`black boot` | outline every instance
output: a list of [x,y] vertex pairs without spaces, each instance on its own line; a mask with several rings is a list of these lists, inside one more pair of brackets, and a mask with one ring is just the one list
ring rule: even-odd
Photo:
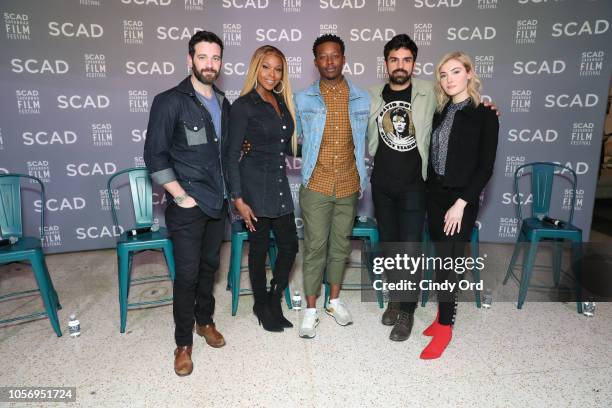
[[283,328],[277,320],[273,315],[270,309],[268,302],[258,302],[257,299],[253,307],[253,313],[257,316],[259,324],[263,326],[264,330],[272,332],[282,332]]
[[289,320],[284,317],[282,310],[281,302],[283,291],[279,289],[277,285],[272,285],[268,294],[268,301],[269,307],[273,317],[280,326],[284,328],[292,328],[293,324]]

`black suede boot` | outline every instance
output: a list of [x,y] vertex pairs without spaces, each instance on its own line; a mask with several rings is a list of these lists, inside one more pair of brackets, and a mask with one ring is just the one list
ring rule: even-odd
[[281,302],[282,300],[283,290],[279,290],[279,287],[276,285],[272,285],[268,294],[268,301],[269,307],[273,317],[280,326],[284,328],[292,328],[293,324],[289,320],[284,317],[282,310]]
[[266,295],[264,292],[263,296],[255,296],[255,302],[253,306],[253,313],[257,316],[259,324],[263,326],[264,330],[274,332],[283,332],[283,327],[272,312]]

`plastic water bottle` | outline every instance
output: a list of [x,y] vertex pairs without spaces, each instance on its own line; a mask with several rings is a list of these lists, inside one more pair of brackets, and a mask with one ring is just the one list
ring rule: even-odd
[[155,218],[151,227],[151,232],[155,232],[159,231],[159,220],[156,218]]
[[69,333],[71,337],[75,338],[79,336],[80,336],[80,324],[79,320],[76,319],[76,314],[72,313],[69,318],[68,326],[69,328]]
[[291,300],[292,304],[292,308],[297,311],[301,310],[302,302],[302,298],[299,291],[295,291],[293,295]]
[[596,306],[595,302],[591,300],[590,300],[586,302],[583,302],[582,307],[583,305],[583,315],[589,317],[593,317],[595,312]]
[[487,309],[491,308],[492,302],[492,293],[490,289],[486,289],[482,299],[482,305],[481,303],[482,308]]

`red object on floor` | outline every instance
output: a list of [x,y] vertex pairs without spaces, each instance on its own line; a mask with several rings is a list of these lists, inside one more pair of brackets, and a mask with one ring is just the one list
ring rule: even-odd
[[442,325],[438,324],[438,326],[433,336],[433,338],[426,348],[421,352],[420,358],[426,360],[439,358],[441,356],[448,345],[452,338],[452,325]]

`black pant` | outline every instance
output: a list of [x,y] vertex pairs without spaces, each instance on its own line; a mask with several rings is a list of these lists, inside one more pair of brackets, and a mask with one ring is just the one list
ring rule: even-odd
[[[421,255],[421,245],[423,228],[425,217],[425,191],[417,191],[398,193],[389,192],[372,185],[372,196],[379,234],[384,256],[393,258],[398,249],[402,246],[402,251],[410,256],[417,257]],[[400,309],[413,314],[417,304],[418,290],[407,294],[402,294],[401,298],[409,297],[410,301],[400,301]],[[396,282],[402,279],[407,279],[418,283],[420,279],[421,269],[413,274],[401,273],[388,273],[389,281]],[[398,295],[392,292],[390,298],[393,302]],[[403,243],[404,245],[392,244],[385,247],[384,243]]]
[[[448,237],[444,232],[444,217],[449,208],[455,203],[459,195],[458,190],[444,188],[440,177],[433,176],[428,178],[427,205],[427,213],[428,227],[431,239],[434,244],[436,257],[443,259],[449,257],[455,259],[465,256],[465,245],[469,242],[479,209],[479,203],[468,203],[464,209],[460,232]],[[445,325],[454,324],[457,305],[456,285],[454,291],[438,291],[439,311],[439,323]],[[436,269],[436,283],[457,282],[457,274],[454,270]]]
[[214,277],[219,265],[219,253],[225,230],[225,218],[215,219],[208,216],[197,206],[192,208],[182,208],[171,202],[165,210],[165,219],[174,247],[173,251],[176,267],[176,274],[174,282],[173,307],[173,312],[175,324],[175,339],[177,346],[191,346],[193,341],[192,335],[194,320],[202,326],[213,322],[212,318],[215,306],[215,300],[213,294]]
[[278,250],[271,283],[272,290],[279,296],[288,285],[289,277],[298,249],[298,239],[296,230],[294,213],[290,213],[276,218],[258,217],[258,222],[254,222],[255,232],[248,232],[249,240],[249,274],[256,303],[264,303],[267,290],[266,268],[265,264],[269,247],[270,229],[274,232],[276,246]]

